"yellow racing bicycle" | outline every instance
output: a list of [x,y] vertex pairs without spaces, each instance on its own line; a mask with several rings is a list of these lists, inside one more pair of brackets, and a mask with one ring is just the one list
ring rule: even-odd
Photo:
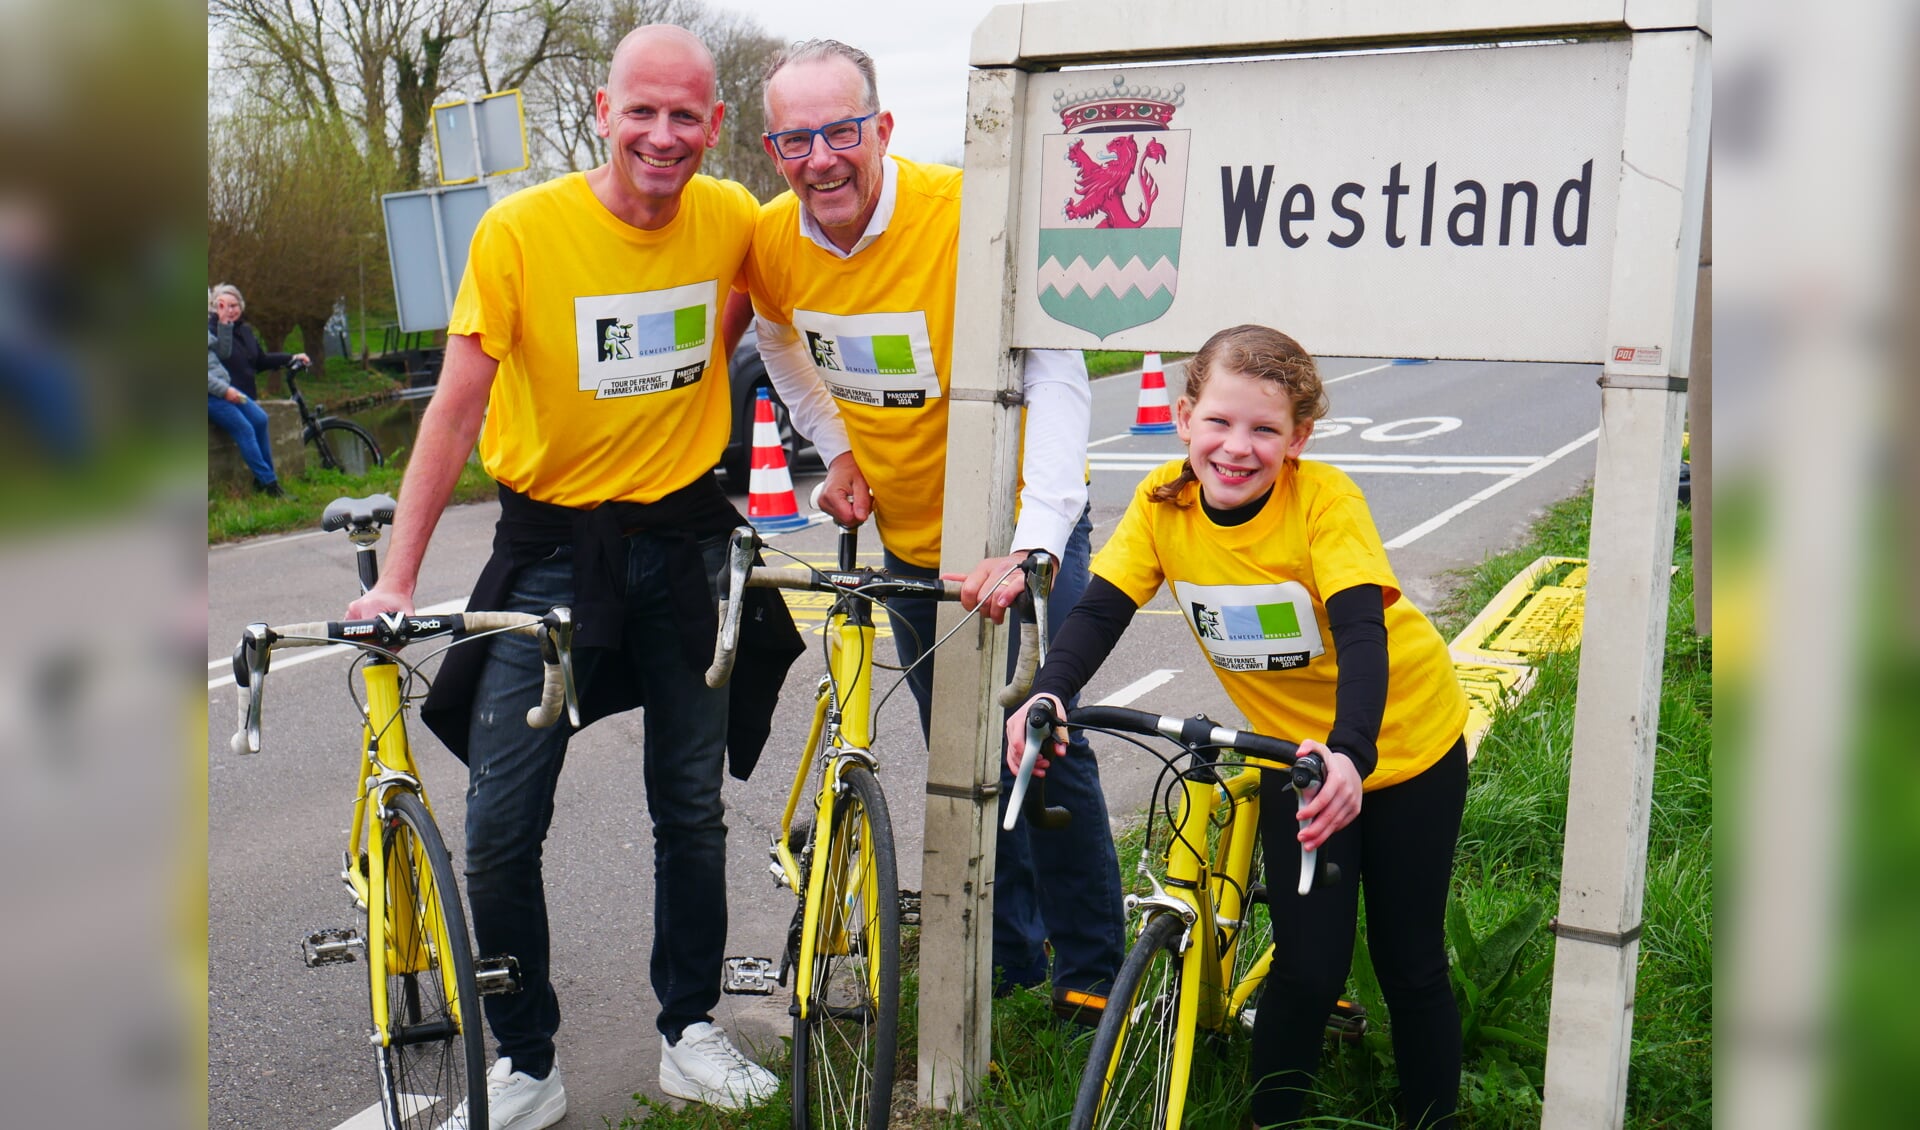
[[[510,955],[475,959],[455,872],[412,757],[404,720],[420,661],[396,654],[407,643],[445,637],[454,644],[508,631],[541,639],[546,667],[542,704],[528,712],[529,726],[552,726],[564,711],[579,724],[571,661],[572,624],[568,608],[556,608],[543,617],[509,612],[385,616],[372,620],[248,625],[233,658],[241,714],[231,748],[241,754],[260,752],[263,693],[272,654],[283,647],[346,646],[362,651],[358,663],[365,693],[349,839],[339,875],[360,915],[360,925],[311,933],[300,944],[306,965],[317,967],[364,960],[369,968],[370,1008],[369,1041],[375,1053],[384,1126],[389,1130],[436,1130],[445,1125],[483,1127],[489,1123],[480,994],[517,990],[516,964]],[[344,531],[354,544],[362,592],[378,580],[374,546],[396,507],[390,496],[335,500],[323,512],[322,530]]]

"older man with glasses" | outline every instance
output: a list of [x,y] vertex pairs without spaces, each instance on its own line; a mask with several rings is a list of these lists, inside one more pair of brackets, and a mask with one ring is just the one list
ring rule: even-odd
[[[829,467],[821,505],[842,524],[876,519],[889,570],[934,577],[940,557],[961,189],[960,170],[887,157],[894,117],[878,101],[874,64],[866,53],[834,40],[815,40],[791,45],[771,62],[765,79],[766,150],[793,190],[762,207],[748,269],[762,355],[777,391]],[[995,895],[994,961],[1003,990],[1053,980],[1055,1009],[1078,1020],[1096,1020],[1123,953],[1120,879],[1095,757],[1077,741],[1074,755],[1056,763],[1048,778],[1048,801],[1074,812],[1070,828],[999,832]],[[1085,463],[1091,397],[1083,357],[1078,351],[1031,351],[1024,358],[1026,417],[1020,514],[1008,555],[981,561],[963,586],[969,607],[980,602],[997,622],[1019,593],[1020,573],[994,585],[1030,551],[1045,548],[1063,563],[1052,594],[1055,630],[1085,588],[1090,554]],[[902,664],[914,665],[934,641],[935,613],[931,601],[888,610]],[[919,662],[908,675],[925,734],[930,721],[931,664]]]

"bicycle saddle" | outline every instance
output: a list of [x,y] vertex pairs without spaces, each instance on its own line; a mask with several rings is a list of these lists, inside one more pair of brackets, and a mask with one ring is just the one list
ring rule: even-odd
[[356,531],[375,530],[392,522],[397,504],[390,495],[377,494],[364,498],[341,498],[329,503],[323,512],[321,530],[329,532],[344,529]]

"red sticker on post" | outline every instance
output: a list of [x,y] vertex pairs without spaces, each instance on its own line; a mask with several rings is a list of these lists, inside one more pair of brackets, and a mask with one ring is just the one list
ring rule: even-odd
[[1657,346],[1643,347],[1615,346],[1612,352],[1613,363],[1649,365],[1659,365],[1662,360],[1662,348]]

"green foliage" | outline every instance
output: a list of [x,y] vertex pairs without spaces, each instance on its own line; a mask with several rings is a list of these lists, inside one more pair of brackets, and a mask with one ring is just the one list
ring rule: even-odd
[[[284,497],[278,498],[236,487],[209,493],[208,503],[208,543],[214,544],[267,534],[316,529],[324,507],[338,497],[385,493],[398,497],[403,470],[399,452],[384,466],[358,476],[313,467],[305,476],[281,478]],[[468,463],[456,484],[451,503],[483,501],[496,495],[495,483],[476,463]]]
[[1489,1042],[1516,1045],[1545,1052],[1545,1040],[1538,1034],[1515,1027],[1525,1006],[1533,1001],[1551,971],[1551,964],[1533,943],[1540,939],[1547,909],[1539,901],[1530,901],[1486,935],[1477,937],[1463,901],[1453,897],[1447,907],[1447,938],[1454,957],[1450,971],[1461,1018],[1463,1053],[1470,1055]]
[[1142,364],[1143,354],[1137,351],[1118,351],[1089,349],[1083,351],[1090,378],[1097,378],[1123,372],[1138,370]]

